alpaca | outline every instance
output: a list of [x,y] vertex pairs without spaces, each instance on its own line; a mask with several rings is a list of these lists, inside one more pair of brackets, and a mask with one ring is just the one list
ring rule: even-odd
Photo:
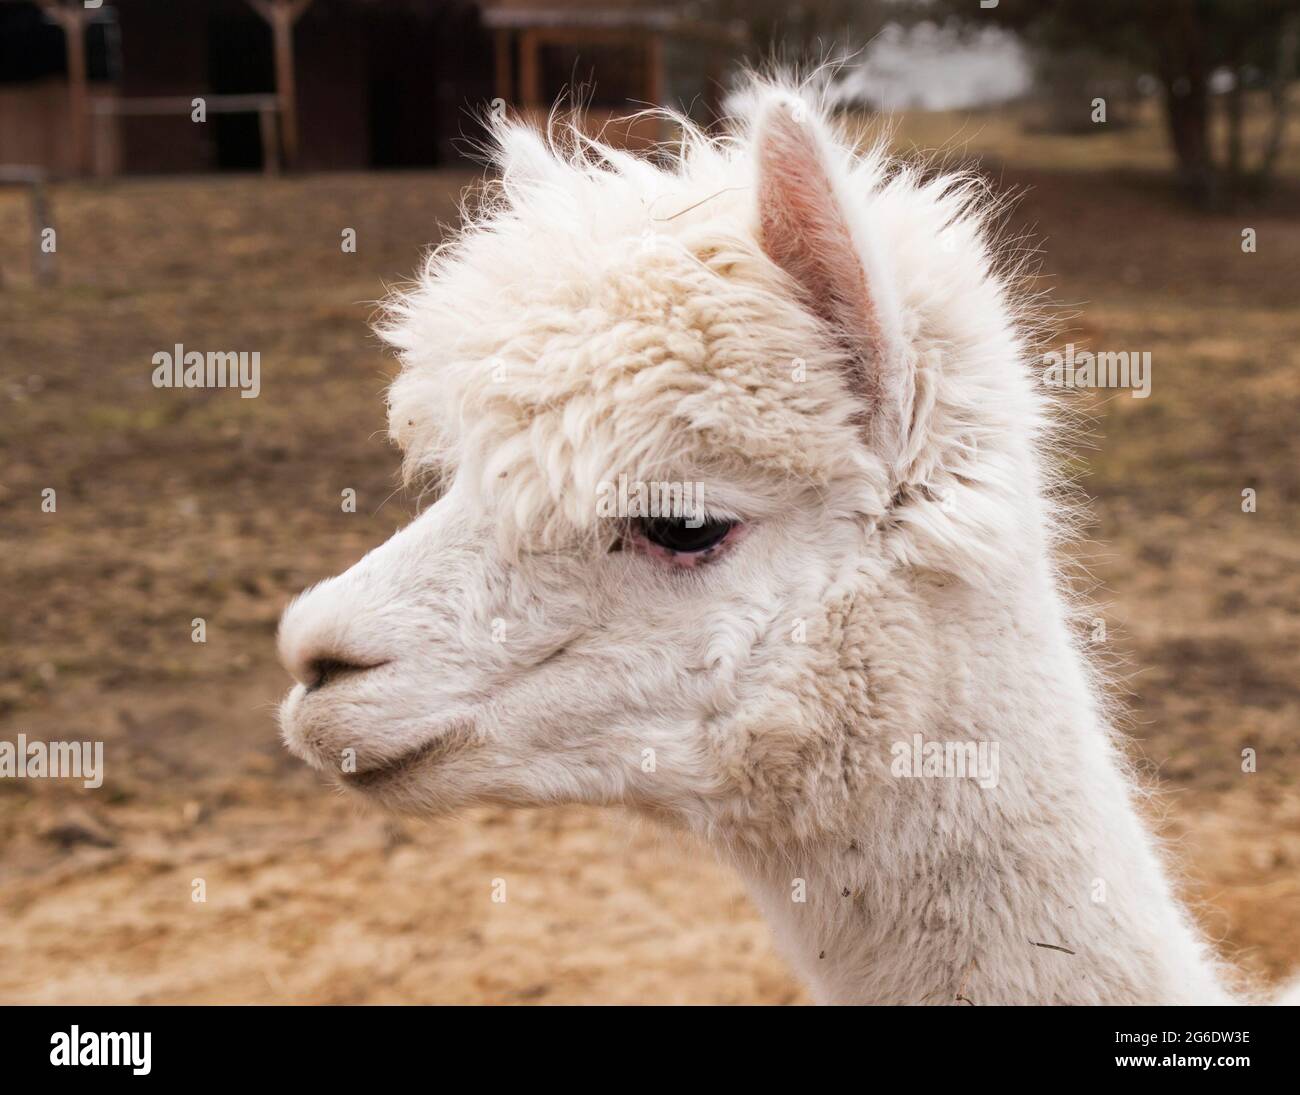
[[362,797],[390,809],[436,816],[474,804],[617,804],[698,834],[740,873],[787,957],[820,1002],[895,1004],[1202,1004],[1232,1002],[1235,990],[1176,899],[1071,624],[1071,604],[1053,560],[1063,527],[1048,459],[1058,418],[1030,367],[1023,319],[986,232],[980,187],[967,177],[927,178],[881,152],[855,153],[801,89],[757,82],[729,136],[707,137],[680,118],[681,144],[653,161],[556,126],[546,135],[507,120],[493,133],[497,177],[457,238],[432,254],[415,285],[390,301],[378,328],[403,362],[389,393],[390,429],[409,477],[436,483],[438,501],[346,572],[305,592],[284,612],[279,654],[297,683],[281,706],[282,737],[294,754]]

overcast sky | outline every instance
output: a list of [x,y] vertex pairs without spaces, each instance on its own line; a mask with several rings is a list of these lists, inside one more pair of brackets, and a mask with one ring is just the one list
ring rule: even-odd
[[884,110],[919,109],[937,110],[966,108],[1005,101],[1026,92],[1031,76],[1025,52],[1015,37],[995,27],[960,38],[953,32],[925,22],[908,29],[891,24],[865,50],[860,61],[845,71],[838,83],[842,97],[868,102]]

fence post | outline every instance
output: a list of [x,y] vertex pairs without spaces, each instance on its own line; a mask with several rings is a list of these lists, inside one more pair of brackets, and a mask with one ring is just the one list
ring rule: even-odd
[[275,103],[263,103],[258,110],[259,126],[262,148],[264,173],[270,177],[280,174],[280,149],[277,122],[277,107]]
[[44,180],[39,174],[32,178],[30,185],[30,208],[35,249],[33,259],[33,272],[37,282],[44,285],[52,284],[57,278],[54,253],[46,251],[43,247],[42,233],[44,229],[52,227],[49,204]]

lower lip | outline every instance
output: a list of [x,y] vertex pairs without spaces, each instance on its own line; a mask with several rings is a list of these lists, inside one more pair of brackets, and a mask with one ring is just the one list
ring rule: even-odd
[[341,773],[341,781],[346,786],[362,790],[368,790],[393,781],[451,750],[468,736],[466,729],[456,728],[447,731],[423,745],[406,753],[384,766],[353,773]]

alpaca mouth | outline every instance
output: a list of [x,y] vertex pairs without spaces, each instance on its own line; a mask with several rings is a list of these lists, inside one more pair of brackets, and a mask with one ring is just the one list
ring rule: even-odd
[[467,741],[472,729],[468,724],[458,724],[428,741],[376,766],[355,772],[340,772],[340,778],[344,786],[367,790],[392,782],[420,767],[442,757]]

